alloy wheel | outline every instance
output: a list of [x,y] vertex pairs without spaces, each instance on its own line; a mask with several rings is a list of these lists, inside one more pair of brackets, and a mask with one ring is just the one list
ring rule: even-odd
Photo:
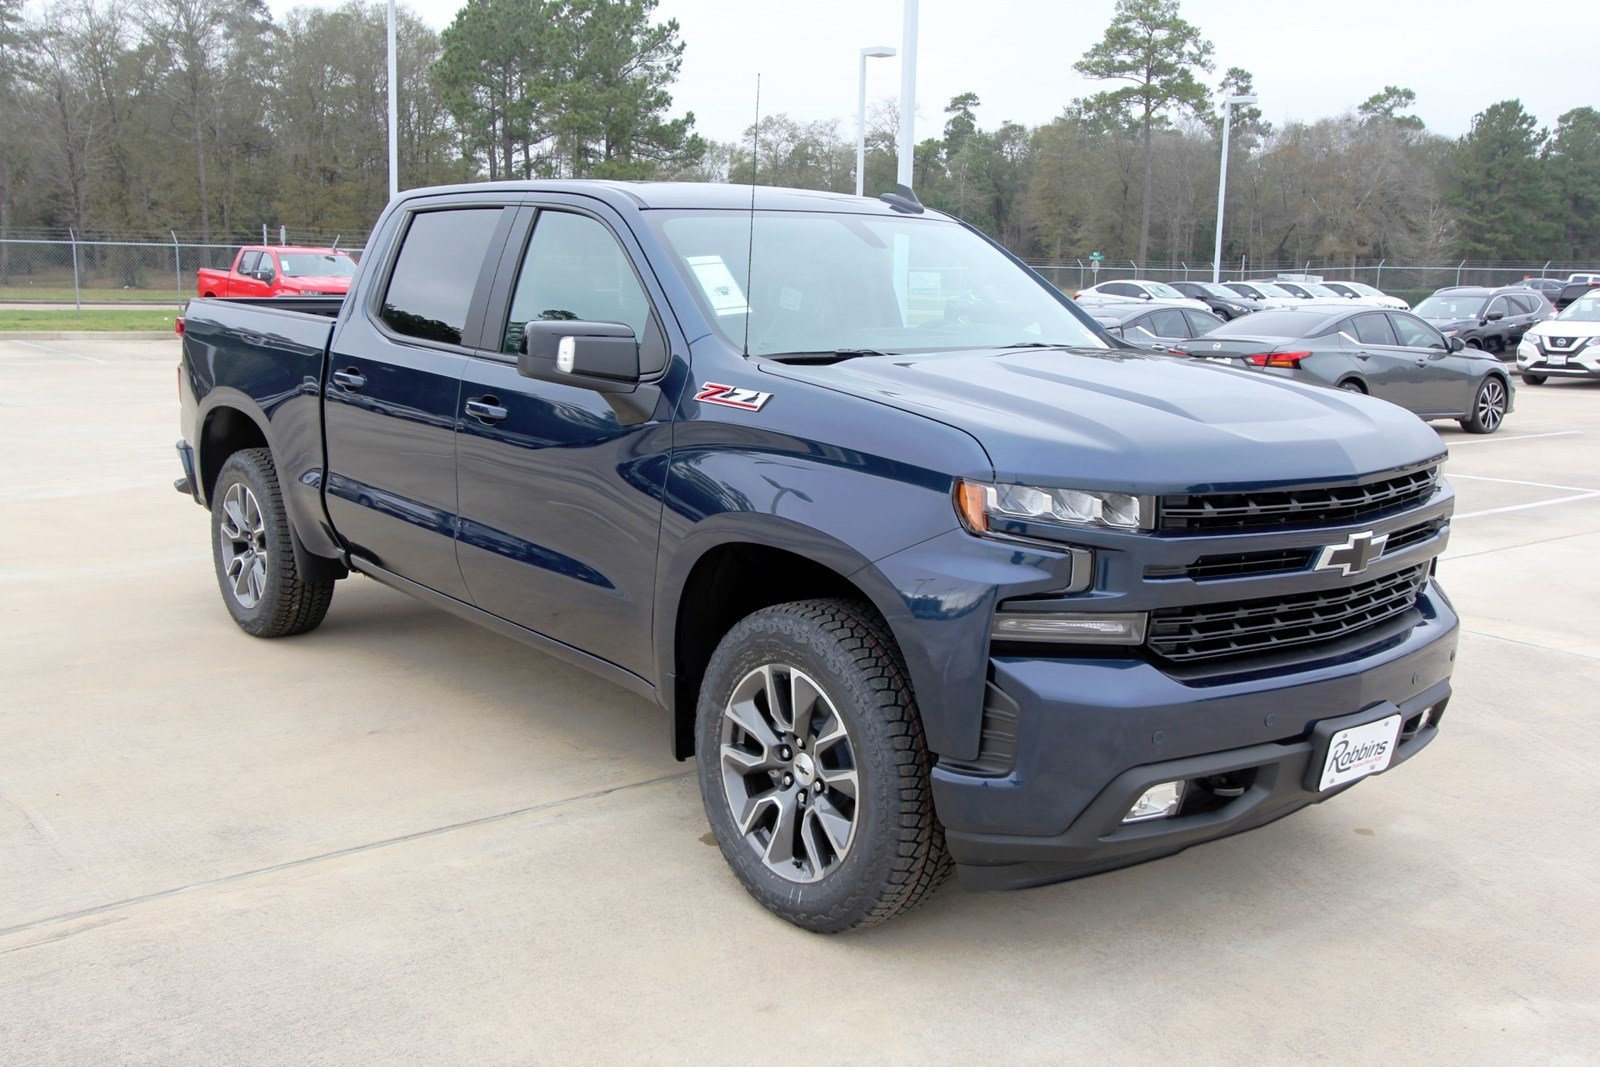
[[218,534],[224,574],[232,594],[242,609],[253,609],[260,601],[265,591],[268,563],[265,522],[257,498],[247,485],[236,482],[227,489],[222,502],[222,515],[218,529]]
[[773,662],[751,671],[735,686],[722,716],[719,757],[722,783],[737,830],[770,871],[791,882],[816,882],[838,867],[850,850],[856,832],[859,780],[850,733],[836,707],[815,681],[793,666]]
[[1505,386],[1497,379],[1492,377],[1486,380],[1479,394],[1476,407],[1477,420],[1486,430],[1491,431],[1497,428],[1503,419],[1507,403]]

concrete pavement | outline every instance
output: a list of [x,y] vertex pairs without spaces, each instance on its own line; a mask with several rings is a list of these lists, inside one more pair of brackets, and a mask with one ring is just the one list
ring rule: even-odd
[[1456,689],[1440,740],[1404,768],[1261,830],[1126,871],[1025,893],[979,897],[950,888],[914,915],[853,936],[817,938],[769,917],[743,893],[710,842],[692,777],[666,754],[666,724],[653,706],[546,657],[361,579],[342,582],[325,626],[304,638],[257,642],[232,626],[214,588],[204,513],[175,492],[175,340],[0,342],[0,1050],[7,1063],[671,1062],[989,1060],[1117,1062],[1245,1057],[1266,1061],[1594,1062],[1600,1045],[1600,898],[1595,883],[1600,637],[1599,386],[1567,383],[1519,390],[1519,408],[1496,437],[1471,437],[1443,424],[1461,516],[1440,574],[1466,621]]

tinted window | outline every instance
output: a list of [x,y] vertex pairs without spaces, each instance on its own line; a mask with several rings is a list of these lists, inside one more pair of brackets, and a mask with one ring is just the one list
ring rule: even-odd
[[1540,303],[1534,296],[1524,296],[1519,294],[1507,297],[1515,307],[1517,314],[1531,314],[1537,312]]
[[277,275],[277,265],[272,254],[268,252],[262,252],[257,265],[257,272],[264,276],[263,281],[272,281]]
[[517,352],[526,321],[544,319],[618,323],[628,325],[642,342],[650,312],[648,301],[628,258],[612,233],[601,223],[587,216],[546,210],[539,215],[519,275],[504,334],[503,352]]
[[1506,315],[1511,313],[1507,298],[1502,296],[1492,299],[1483,313],[1485,317],[1494,314]]
[[1397,344],[1397,340],[1386,316],[1381,314],[1358,315],[1352,320],[1353,333],[1359,341],[1365,344],[1391,346]]
[[1283,337],[1294,338],[1307,336],[1328,322],[1330,316],[1325,312],[1288,310],[1261,311],[1235,319],[1217,328],[1212,335],[1219,337]]
[[1129,283],[1113,282],[1100,287],[1102,291],[1110,295],[1116,295],[1138,297],[1144,293],[1141,289]]
[[1293,283],[1283,282],[1277,282],[1277,286],[1296,297],[1303,298],[1310,296],[1310,293],[1304,288]]
[[239,273],[248,275],[256,270],[262,253],[253,251],[244,253],[240,259],[238,267]]
[[1204,336],[1222,324],[1222,320],[1218,316],[1204,312],[1189,310],[1184,312],[1190,326],[1191,336]]
[[500,207],[489,209],[459,209],[417,213],[409,225],[382,304],[381,319],[399,334],[460,345],[479,274],[501,215]]
[[1144,320],[1145,328],[1159,337],[1178,338],[1190,336],[1187,323],[1181,311],[1177,309],[1154,312]]
[[1389,313],[1388,317],[1392,325],[1399,344],[1409,347],[1426,348],[1446,348],[1441,335],[1429,325],[1409,315],[1394,313]]

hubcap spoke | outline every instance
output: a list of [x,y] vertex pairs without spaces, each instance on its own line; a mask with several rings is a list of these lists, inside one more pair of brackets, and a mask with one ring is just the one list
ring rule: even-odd
[[221,502],[218,526],[218,547],[224,575],[234,598],[240,606],[250,609],[260,602],[266,588],[268,565],[265,522],[259,502],[250,488],[242,483],[235,483],[228,488]]
[[845,858],[853,841],[859,787],[849,732],[830,698],[814,680],[788,664],[772,663],[753,669],[736,685],[724,709],[720,730],[719,760],[724,791],[738,831],[768,869],[788,881],[806,883],[823,879]]

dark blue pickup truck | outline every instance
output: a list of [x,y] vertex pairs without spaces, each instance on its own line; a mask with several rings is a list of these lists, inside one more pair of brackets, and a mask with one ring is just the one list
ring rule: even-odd
[[918,903],[955,870],[968,888],[999,889],[1051,883],[1149,859],[1272,821],[1408,759],[1435,737],[1449,694],[1458,622],[1433,576],[1454,506],[1437,435],[1390,404],[1221,366],[1116,347],[1071,302],[985,236],[902,195],[870,200],[814,192],[673,184],[532,182],[408,191],[385,210],[345,300],[193,300],[183,323],[181,488],[210,510],[217,573],[226,607],[244,631],[266,638],[306,632],[323,620],[337,580],[354,570],[586,668],[663,706],[675,756],[696,761],[708,819],[730,867],[764,906],[806,928],[831,932],[885,919]]

